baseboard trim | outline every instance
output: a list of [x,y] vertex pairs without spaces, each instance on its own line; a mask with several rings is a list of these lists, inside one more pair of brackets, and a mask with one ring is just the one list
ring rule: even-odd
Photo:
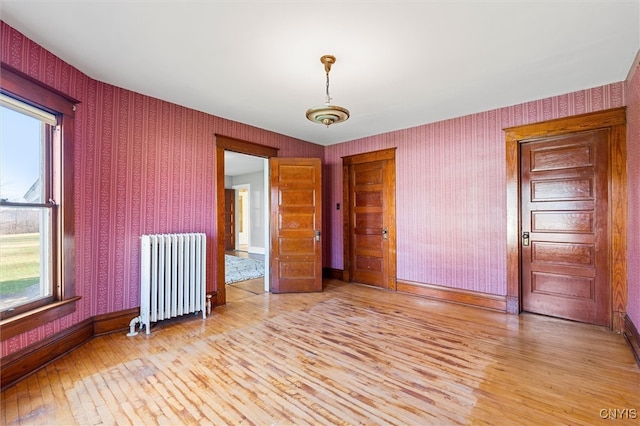
[[629,345],[637,363],[640,368],[640,334],[628,315],[625,315],[624,320],[624,327],[622,333],[625,339]]
[[506,296],[501,296],[452,288],[416,282],[397,280],[397,291],[421,296],[436,300],[449,302],[502,312],[506,312],[507,308]]
[[89,319],[79,323],[43,340],[2,358],[0,368],[0,389],[3,391],[8,387],[33,374],[51,362],[64,355],[88,341],[93,337],[94,333],[93,319]]
[[323,278],[334,279],[342,280],[343,278],[343,272],[341,269],[329,268],[323,268],[322,272],[323,276]]
[[98,315],[94,317],[93,322],[94,332],[94,336],[102,335],[128,329],[132,319],[140,315],[140,308],[138,307],[111,313]]
[[[140,315],[140,307],[110,313],[98,315],[79,323],[43,340],[4,357],[0,361],[0,389],[3,390],[34,373],[53,361],[89,341],[94,337],[120,331],[128,330],[130,321]],[[211,292],[212,298],[216,302],[217,292]],[[212,310],[217,304],[212,305]]]

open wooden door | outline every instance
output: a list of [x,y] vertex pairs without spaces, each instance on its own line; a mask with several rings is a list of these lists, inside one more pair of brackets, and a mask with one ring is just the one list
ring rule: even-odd
[[320,233],[322,224],[321,211],[321,161],[316,158],[270,158],[271,209],[271,270],[270,291],[274,293],[309,292],[322,291],[322,246]]
[[233,189],[225,189],[224,221],[225,225],[224,229],[225,241],[225,251],[232,251],[236,249],[235,234],[235,192],[237,192]]

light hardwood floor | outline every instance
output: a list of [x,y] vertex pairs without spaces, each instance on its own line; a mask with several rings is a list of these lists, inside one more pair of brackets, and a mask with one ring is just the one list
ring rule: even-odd
[[[230,300],[226,306],[217,307],[206,320],[194,316],[157,324],[149,336],[126,337],[124,332],[98,337],[1,393],[2,424],[142,424],[233,424],[282,425],[323,424],[393,424],[404,425],[459,424],[617,424],[640,424],[640,371],[623,337],[602,328],[530,314],[515,316],[419,298],[329,279],[322,294],[255,294]],[[601,419],[610,410],[628,410],[625,419]],[[245,291],[228,286],[227,292]]]
[[253,279],[230,284],[227,284],[226,289],[226,293],[227,303],[235,302],[245,298],[266,293],[265,292],[264,287],[264,278],[256,278],[258,279]]

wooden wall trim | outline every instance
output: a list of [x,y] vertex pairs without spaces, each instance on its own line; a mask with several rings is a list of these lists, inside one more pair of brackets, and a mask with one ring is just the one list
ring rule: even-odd
[[[74,209],[74,118],[77,100],[4,63],[0,63],[0,92],[52,113],[57,117],[57,123],[61,130],[52,135],[52,150],[47,154],[56,176],[52,180],[51,197],[59,201],[59,208],[53,209],[51,218],[53,226],[51,234],[51,258],[52,296],[37,302],[15,307],[13,320],[1,321],[0,326],[1,341],[17,335],[51,320],[65,316],[75,311],[77,300],[81,297],[76,297],[75,288]],[[40,308],[30,309],[39,304]]]
[[626,161],[627,157],[626,146],[626,125],[622,123],[611,127],[609,187],[609,234],[610,264],[610,279],[612,290],[611,298],[612,308],[612,329],[617,332],[621,332],[624,326],[624,319],[626,315],[627,297],[627,213],[628,209]]
[[33,329],[40,325],[68,315],[76,311],[76,302],[81,299],[81,296],[76,296],[68,299],[51,303],[24,313],[10,317],[4,320],[0,321],[0,327],[1,333],[0,340],[5,340]]
[[217,221],[216,242],[215,247],[216,249],[214,271],[215,269],[215,281],[214,288],[207,288],[208,291],[214,290],[217,292],[216,301],[217,306],[226,304],[225,263],[224,231],[225,227],[225,213],[224,208],[218,205],[222,200],[226,200],[224,192],[225,188],[224,163],[224,148],[221,146],[216,146],[216,205]]
[[396,147],[391,148],[363,153],[345,156],[342,157],[343,161],[343,165],[349,165],[366,163],[375,161],[386,160],[395,160],[395,153],[397,149]]
[[91,339],[94,336],[93,319],[88,319],[39,342],[2,358],[0,368],[0,388],[3,390],[24,378],[34,373],[51,362],[83,344]]
[[216,140],[216,146],[225,150],[267,158],[273,157],[277,157],[279,149],[264,145],[262,145],[252,142],[242,140],[218,134],[215,134]]
[[640,334],[628,315],[625,315],[624,320],[624,327],[622,333],[629,345],[637,363],[640,368]]
[[140,314],[140,308],[138,307],[111,313],[98,315],[93,318],[93,330],[94,336],[102,335],[122,330],[128,330],[131,319],[138,317]]
[[626,121],[625,107],[620,107],[611,109],[583,114],[536,123],[512,127],[504,129],[508,139],[523,140],[525,139],[530,140],[536,138],[560,135],[567,133],[600,129],[620,125],[624,125]]
[[[218,134],[215,134],[216,140],[216,177],[215,181],[216,189],[216,200],[218,205],[225,197],[225,188],[224,151],[227,150],[249,155],[266,158],[277,157],[279,149]],[[208,288],[208,293],[213,291],[216,295],[215,300],[215,306],[226,304],[225,266],[225,225],[224,208],[216,207],[217,216],[216,227],[215,261],[214,270],[215,268],[214,284],[215,288]]]
[[429,284],[407,281],[397,280],[397,291],[421,296],[436,300],[455,303],[470,306],[502,312],[506,312],[506,297],[495,295],[447,287]]
[[[140,312],[138,307],[125,310],[96,316],[73,326],[35,344],[2,358],[0,365],[0,387],[2,391],[36,372],[50,363],[92,339],[95,336],[128,329],[130,319]],[[398,281],[398,291],[412,294],[436,300],[461,304],[486,309],[504,312],[506,307],[506,299],[502,296],[494,295],[408,281]],[[623,333],[639,366],[640,366],[640,334],[628,315],[625,315]],[[324,272],[331,278],[340,279],[342,271],[337,269],[325,268]]]
[[53,113],[61,113],[70,117],[74,117],[75,113],[74,105],[79,104],[78,100],[34,78],[3,62],[0,62],[0,72],[2,75],[2,83],[3,89],[20,98],[20,100],[30,103],[35,102],[42,108]]
[[[71,351],[92,339],[93,337],[121,331],[127,331],[131,320],[140,315],[140,307],[105,314],[97,315],[45,339],[4,357],[0,361],[0,386],[3,390],[42,368],[59,357]],[[212,310],[215,305],[216,293],[210,293],[213,297]]]
[[626,181],[626,107],[617,108],[504,129],[506,148],[506,196],[507,218],[507,297],[507,312],[515,314],[521,312],[520,265],[520,143],[534,140],[538,138],[554,136],[574,132],[610,128],[610,137],[609,158],[610,162],[609,187],[609,244],[611,270],[610,277],[612,292],[612,311],[611,328],[617,332],[622,332],[626,307],[627,284],[626,279],[627,192]]

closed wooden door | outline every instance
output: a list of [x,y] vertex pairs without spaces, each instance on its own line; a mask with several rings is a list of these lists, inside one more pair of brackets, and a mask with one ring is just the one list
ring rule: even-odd
[[348,231],[348,252],[346,257],[348,265],[348,280],[385,288],[395,288],[395,259],[393,255],[395,244],[395,205],[394,201],[395,177],[395,150],[386,150],[344,158],[344,171],[347,181],[346,185],[345,207],[348,213],[347,227]]
[[611,292],[609,278],[608,227],[608,139],[609,129],[571,134],[522,144],[521,152],[522,308],[526,311],[606,326],[611,325]]
[[227,251],[236,250],[235,239],[235,189],[225,189],[224,221],[225,249]]
[[322,253],[321,230],[322,226],[321,203],[321,159],[309,158],[270,158],[271,209],[271,270],[270,291],[274,293],[305,292],[322,291]]

